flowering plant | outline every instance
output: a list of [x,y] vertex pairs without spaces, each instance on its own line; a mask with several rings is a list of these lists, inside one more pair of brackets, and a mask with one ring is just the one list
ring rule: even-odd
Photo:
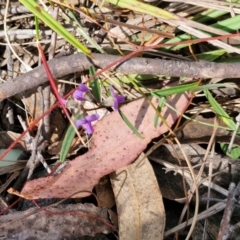
[[[83,113],[83,118],[75,121],[75,125],[78,127],[83,126],[88,134],[92,134],[93,133],[93,129],[92,122],[98,120],[100,116],[98,114],[94,114],[88,115],[86,111],[85,112],[83,108],[81,110]],[[73,96],[73,98],[79,101],[92,101],[95,99],[94,98],[91,93],[89,88],[84,84],[80,83],[78,87],[74,92],[72,96]],[[115,92],[113,87],[111,86],[110,85],[110,90],[113,106],[112,106],[114,110],[118,110],[119,109],[119,105],[125,101],[125,97],[121,95],[117,95]],[[62,102],[66,105],[67,104],[67,100],[63,99],[62,98]]]

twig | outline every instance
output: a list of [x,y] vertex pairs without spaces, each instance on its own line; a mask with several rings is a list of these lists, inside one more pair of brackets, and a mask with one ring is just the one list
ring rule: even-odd
[[[215,63],[203,61],[196,62],[184,61],[178,61],[143,58],[137,58],[125,59],[124,62],[120,63],[121,57],[112,55],[98,54],[93,54],[93,58],[90,59],[81,53],[53,59],[48,62],[48,65],[54,78],[59,78],[71,73],[78,72],[88,69],[93,65],[102,69],[109,65],[112,65],[109,70],[120,72],[124,74],[138,73],[139,74],[160,74],[170,76],[183,76],[197,78],[238,78],[240,74],[238,70],[240,67],[240,63]],[[48,81],[46,73],[44,70],[43,65],[29,72],[16,78],[15,79],[14,83],[8,82],[1,84],[0,93],[0,101],[1,101],[22,91],[25,91]]]
[[[227,203],[221,202],[210,207],[209,209],[202,212],[198,214],[197,220],[199,221],[215,214],[223,210]],[[192,224],[193,218],[192,218],[185,222],[184,222],[173,228],[169,230],[165,231],[164,236],[165,238],[172,234],[173,234],[177,231],[179,231],[189,225]]]
[[[51,101],[50,103],[50,86],[48,83],[47,86],[44,86],[43,95],[43,112],[48,111],[46,110],[50,108]],[[50,135],[50,116],[49,114],[43,117],[43,136],[48,142]],[[56,44],[57,34],[54,32],[52,32],[51,41],[49,49],[49,60],[54,58],[54,56],[56,48]],[[58,7],[54,7],[52,15],[55,19],[57,19],[58,13]]]
[[[41,151],[44,146],[45,145],[39,144],[42,142],[41,131],[41,127],[39,127],[36,135],[35,138],[31,137],[28,131],[27,134],[27,139],[29,150],[31,150],[31,156],[23,170],[20,174],[18,178],[13,187],[19,191],[21,190],[26,180],[30,178],[36,166],[39,162],[43,163],[44,167],[46,168],[48,172],[52,172],[51,171],[46,164],[41,154]],[[25,122],[24,122],[20,116],[18,116],[20,123],[25,131],[27,127]],[[8,194],[6,198],[9,204],[10,203],[14,200],[14,196]]]
[[240,185],[239,183],[236,188],[236,186],[234,183],[230,183],[229,190],[229,194],[227,200],[226,205],[223,216],[217,240],[225,240],[230,236],[231,232],[230,220],[235,207],[237,203],[236,196],[237,195],[239,194],[240,189]]
[[[11,29],[7,31],[8,35],[10,38],[11,39],[29,39],[35,37],[36,33],[36,30],[34,29]],[[43,37],[50,36],[52,34],[52,30],[50,29],[43,29],[42,31],[41,29],[41,34]],[[66,24],[66,25],[63,26],[67,29],[65,30],[72,31],[74,28],[71,26]],[[0,36],[1,38],[5,36],[4,31],[0,31]],[[33,44],[36,45],[36,42]],[[17,44],[13,44],[11,45],[15,45]],[[3,44],[2,42],[1,44]]]
[[240,113],[239,113],[236,118],[236,129],[234,131],[229,144],[228,149],[227,151],[229,152],[227,153],[231,153],[231,151],[235,138],[240,125]]
[[[182,168],[178,166],[175,166],[175,165],[168,162],[162,160],[158,158],[151,155],[150,154],[149,159],[155,162],[164,166],[163,170],[164,169],[166,173],[172,171],[173,171],[174,174],[177,174],[178,173],[182,175]],[[200,180],[202,185],[206,186],[210,186],[211,188],[217,192],[221,193],[222,195],[226,196],[228,195],[228,191],[214,183],[209,181],[207,178],[202,178],[202,177],[198,180]],[[192,181],[191,176],[189,172],[185,170],[184,172],[184,176],[187,180],[188,182]],[[217,201],[220,201],[218,198]],[[195,168],[195,166],[192,167]],[[203,200],[202,198],[201,200]],[[212,201],[212,198],[211,199]]]
[[0,15],[2,15],[3,16],[6,12],[6,10],[8,14],[14,14],[25,13],[29,13],[30,11],[25,7],[20,5],[20,6],[16,4],[15,6],[7,8],[4,8],[0,10]]
[[10,48],[8,44],[6,48],[7,54],[7,69],[8,77],[8,81],[12,81],[13,79],[13,72],[14,68],[13,70],[14,63],[12,57],[12,53]]
[[[216,118],[214,118],[214,130],[213,134],[211,138],[211,140],[213,140],[212,144],[210,144],[211,146],[211,154],[209,158],[209,170],[208,175],[210,184],[208,186],[208,193],[207,197],[210,198],[211,191],[211,187],[210,187],[212,180],[213,161],[213,159],[215,151],[215,139],[217,128],[218,122]],[[207,239],[206,235],[208,223],[208,221],[209,220],[205,219],[204,224],[203,234],[202,238],[203,240]],[[210,208],[209,207],[209,201],[207,201],[206,209]]]
[[7,29],[7,23],[6,25],[7,20],[8,10],[10,2],[9,0],[6,0],[6,10],[4,16],[4,30],[6,41],[8,44],[8,45],[12,52],[19,61],[25,66],[25,70],[28,71],[32,70],[32,68],[27,64],[23,62],[21,58],[20,58],[12,47],[8,36]]

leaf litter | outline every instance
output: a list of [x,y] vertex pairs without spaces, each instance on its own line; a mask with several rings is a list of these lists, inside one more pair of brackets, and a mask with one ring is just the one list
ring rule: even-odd
[[[93,136],[93,142],[91,148],[88,153],[75,159],[72,163],[70,162],[64,171],[57,176],[40,179],[40,186],[46,184],[45,188],[39,190],[44,192],[47,188],[58,186],[60,178],[65,175],[67,176],[64,178],[66,180],[68,175],[73,177],[70,177],[70,184],[72,179],[77,182],[81,189],[84,189],[91,191],[95,183],[98,181],[102,173],[103,175],[115,170],[114,169],[122,165],[130,164],[124,158],[126,156],[124,149],[121,148],[116,148],[120,156],[113,155],[114,160],[109,157],[112,154],[111,150],[106,150],[117,146],[109,140],[103,139],[106,142],[100,144],[101,138],[96,135]],[[150,38],[151,41],[148,42],[149,38],[148,28],[156,29],[157,26],[163,27],[166,26],[171,28],[171,35],[176,30],[174,29],[175,24],[168,21],[169,23],[160,21],[152,18],[151,16],[147,16],[137,15],[137,12],[134,13],[136,16],[131,19],[131,13],[125,17],[128,18],[128,25],[132,25],[132,28],[135,25],[141,25],[141,28],[144,21],[144,25],[147,31],[138,33],[133,29],[131,31],[127,31],[120,25],[122,23],[122,20],[119,20],[119,26],[121,26],[120,28],[118,26],[115,28],[118,31],[115,34],[115,42],[117,45],[114,45],[114,47],[119,46],[120,50],[135,50],[136,48],[133,44],[122,44],[122,39],[119,40],[116,35],[129,39],[138,35],[138,39],[140,39],[141,47],[143,45],[147,46],[150,43],[151,44],[152,40],[157,39],[152,35]],[[181,201],[184,202],[184,198],[187,193],[183,192],[184,186],[175,183],[177,181],[180,182],[183,179],[175,177],[175,174],[183,172],[182,166],[178,166],[177,160],[177,156],[174,163],[174,166],[169,165],[168,161],[170,161],[168,156],[170,156],[174,149],[178,149],[178,147],[175,148],[175,146],[169,146],[169,153],[167,155],[163,155],[162,148],[158,149],[162,151],[159,153],[159,156],[155,156],[163,162],[167,172],[168,171],[168,174],[165,174],[163,170],[159,175],[157,174],[159,180],[159,175],[163,178],[164,175],[166,177],[166,182],[160,182],[160,187],[164,189],[164,191],[162,191],[165,198],[174,199],[175,201]],[[184,129],[183,134],[185,138],[181,139],[181,144],[185,142],[188,143],[196,142],[197,144],[192,144],[192,152],[188,151],[190,145],[187,146],[182,145],[182,147],[187,152],[190,159],[192,158],[194,159],[195,154],[201,156],[198,161],[201,164],[201,157],[205,154],[206,150],[204,148],[199,149],[199,145],[196,145],[200,143],[208,144],[211,137],[212,127],[207,127],[205,125],[200,125],[200,122],[191,122],[186,125],[186,128]],[[196,6],[187,5],[182,3],[169,3],[170,11],[174,11],[174,13],[182,15],[179,13],[178,9],[180,5],[182,10],[182,7],[186,7],[187,10],[185,10],[190,13],[190,16],[193,16],[194,21],[183,21],[183,24],[190,25],[191,27],[195,27],[190,30],[193,35],[197,33],[196,31],[191,31],[198,28],[201,29],[200,27],[207,27],[207,25],[200,26],[199,24],[196,24],[197,18],[206,18],[208,11],[203,13],[203,8],[196,8]],[[215,50],[212,49],[212,45],[211,48],[209,46],[211,43],[208,46],[202,43],[201,45],[204,46],[204,51],[201,50],[199,55],[194,48],[194,54],[197,53],[196,56],[198,59],[213,61],[217,59],[221,61],[231,60],[231,57],[236,57],[237,60],[238,56],[227,53],[225,49]],[[233,13],[231,17],[229,13],[225,12],[227,7],[227,11],[232,8],[233,12],[238,13],[239,10],[236,5],[232,4],[231,7],[227,6],[227,2],[223,4],[226,4],[225,10],[221,11],[221,16],[225,16],[222,22],[222,18],[219,16],[216,19],[211,18],[213,22],[216,20],[217,25],[223,24],[224,20],[230,21],[235,19],[237,20],[240,17],[237,15],[236,16]],[[65,122],[63,121],[62,124],[57,123],[58,117],[54,118],[54,121],[51,122],[51,128],[56,129],[55,139],[51,138],[52,142],[55,142],[55,144],[60,145],[60,142],[53,141],[57,138],[57,140],[61,141],[60,135],[64,131]],[[124,145],[124,143],[119,140],[122,140],[122,137],[119,137],[118,133],[122,131],[122,129],[116,129],[111,122],[104,126],[107,131],[111,131],[112,128],[117,134],[110,134],[108,135],[105,132],[98,131],[99,134],[102,134],[102,136],[107,137],[110,135],[111,139],[119,138],[116,141],[119,141],[120,145]],[[27,60],[33,68],[33,64],[37,63],[38,57],[35,56],[35,54],[32,54],[35,48],[33,48],[30,51],[28,47],[26,48],[20,45],[15,47],[19,48],[18,53],[23,54],[24,61],[26,62],[26,54],[23,53],[26,52],[26,49],[28,48],[28,54],[30,58],[34,60],[34,63],[31,63]],[[130,153],[137,145],[138,148],[134,150],[134,154],[130,155],[129,162],[134,161],[134,155],[135,154],[137,156],[140,152],[140,148],[144,149],[143,146],[139,146],[139,139],[134,139],[136,145],[131,145],[131,149],[126,148]],[[217,133],[216,141],[220,142],[228,143],[230,137],[229,131],[221,132],[220,131]],[[237,165],[238,161],[230,162],[233,172],[230,173],[233,180],[237,182],[239,178],[239,172]],[[221,168],[222,174],[221,178],[227,180],[220,183],[218,175],[214,177],[214,184],[219,183],[227,189],[228,188],[228,182],[226,177],[227,167],[225,167],[225,172]],[[218,33],[218,35],[227,34],[226,29],[239,30],[239,21],[235,21],[235,23],[233,24],[229,22],[229,24],[224,26],[224,29],[221,29],[222,32]],[[215,223],[217,217],[214,216],[210,218],[209,225],[210,226],[208,230],[212,236],[216,236],[216,233],[211,230],[219,228]],[[229,106],[234,105],[236,109],[230,110],[230,112],[236,112],[239,111],[238,103],[237,102],[237,98],[235,103],[232,103],[228,99],[221,105],[228,108]],[[185,56],[186,53],[189,54],[187,50],[185,53],[179,51],[179,55],[176,55],[176,52],[172,52],[172,55],[167,55],[176,58],[180,57],[181,60],[189,60],[191,57],[188,57]],[[18,38],[18,34],[21,33],[21,30],[25,30],[25,29],[17,29],[18,33],[14,33],[13,29],[9,29],[8,33],[9,35],[14,33],[14,39],[19,43]],[[60,182],[61,186],[64,186],[63,190],[70,188],[71,192],[74,192],[77,187],[75,186],[71,189],[71,186],[66,187],[67,184],[64,181]],[[119,225],[120,226],[120,240],[122,236],[122,229],[127,229],[127,223],[125,224],[120,220]],[[5,144],[7,148],[8,142],[12,140],[9,138],[9,141],[6,142],[5,139],[8,139],[9,132],[2,132],[4,134],[3,146]],[[16,60],[13,68],[14,78],[17,76],[17,73],[21,72],[19,67],[15,66]],[[122,132],[126,134],[126,145],[129,140],[128,138],[132,138],[133,136],[132,132],[130,133],[125,130]],[[112,52],[112,45],[107,38],[104,39],[104,43],[101,46],[108,46],[109,45]],[[75,172],[76,170],[85,169],[85,172],[82,172],[83,176],[86,176],[86,180],[79,177],[79,172]],[[1,169],[4,174],[8,174],[14,170],[14,168],[9,169],[9,167],[8,168]],[[183,31],[188,32],[187,28],[184,29],[181,21],[179,21],[178,26],[179,29],[182,29]],[[5,77],[2,78],[8,80],[7,83],[10,82],[10,73],[11,71],[8,63],[8,75],[7,79]],[[210,26],[208,33],[214,33],[213,30],[217,30],[214,25]],[[117,202],[117,205],[128,207],[124,200],[124,202]],[[211,118],[205,117],[201,119],[201,122],[208,122]],[[170,217],[171,219],[178,219],[180,214],[168,217],[167,222]],[[20,87],[15,87],[18,83],[14,82],[14,87],[18,92],[15,91],[15,93],[19,93]],[[198,239],[198,230],[192,235],[194,239]],[[180,39],[189,39],[189,35],[185,35],[180,36]],[[149,121],[148,125],[146,123],[145,128],[149,128],[154,123]],[[171,207],[176,214],[176,210],[182,206],[172,207],[173,205],[171,204]],[[215,67],[213,73],[207,76],[215,76],[216,73],[219,73],[220,71],[215,71]],[[188,181],[188,173],[187,170],[184,171],[186,181]],[[181,188],[181,194],[179,196],[176,195],[177,189]],[[200,4],[204,4],[205,9],[209,8],[207,1]],[[153,135],[149,134],[149,136],[146,133],[147,139],[150,141]],[[162,40],[167,41],[162,37],[162,40],[158,39],[155,44],[161,43]],[[5,84],[2,84],[2,88],[4,93],[10,88],[4,89]],[[101,128],[101,122],[99,122],[96,128],[99,130]],[[239,137],[235,140],[235,145],[239,145]],[[177,233],[181,228],[172,230],[172,233]],[[133,23],[131,20],[138,19],[139,23]],[[23,84],[21,80],[21,87],[23,87],[29,83],[26,82]],[[226,159],[225,166],[229,166],[229,160]],[[171,232],[166,229],[165,236],[167,236]],[[100,152],[99,156],[101,157],[98,160],[96,156],[92,156],[97,154]],[[174,49],[181,49],[183,45],[175,47]],[[112,121],[112,119],[114,124],[117,122],[110,117],[107,118]],[[29,82],[32,82],[36,80],[35,78],[31,78]],[[145,182],[142,183],[142,190],[146,186],[144,185]],[[213,159],[218,161],[218,158],[215,155]],[[121,162],[116,164],[113,162],[117,160]],[[112,13],[115,14],[114,10],[111,10],[111,17],[112,17]],[[219,6],[215,3],[215,8],[218,9]],[[47,29],[44,33],[49,31],[51,35],[53,33]],[[6,187],[4,185],[0,188],[4,190]],[[187,69],[187,74],[190,69],[189,68],[185,68],[182,70]],[[38,185],[38,180],[35,180],[36,186]],[[121,219],[121,212],[119,212],[119,219]],[[157,1],[148,1],[155,4]],[[21,145],[23,148],[24,142],[22,140]],[[97,171],[99,168],[101,170],[101,174]],[[159,54],[160,52],[159,49],[155,51]],[[228,70],[228,67],[226,67],[227,72],[233,72]],[[86,183],[88,180],[92,182],[89,184]],[[239,37],[236,37],[239,45]],[[62,41],[62,45],[66,45],[64,41]],[[94,177],[92,177],[90,173],[94,173]],[[186,226],[186,223],[182,224],[184,228]],[[189,16],[188,12],[187,15],[183,14],[182,16]],[[115,29],[110,27],[111,32]],[[228,44],[233,40],[230,38]],[[174,39],[170,39],[169,42],[174,41]],[[224,67],[219,67],[219,70],[223,69]],[[174,195],[168,196],[170,192]],[[31,107],[31,100],[28,105]],[[101,6],[101,10],[106,6]],[[158,28],[156,32],[161,32]],[[98,67],[103,68],[103,67],[97,64]],[[98,149],[94,151],[93,149],[94,147]],[[72,155],[77,153],[72,151]],[[223,160],[221,159],[219,160],[222,164]],[[158,168],[154,165],[154,170]],[[227,195],[227,190],[225,190],[225,195]],[[172,224],[167,223],[167,227]],[[147,20],[150,20],[150,26]],[[29,21],[30,29],[32,27]],[[206,58],[203,57],[208,55],[209,57]],[[147,70],[141,66],[141,69]],[[5,116],[5,113],[2,113],[2,116]],[[175,225],[179,223],[176,220]],[[59,40],[57,40],[57,44],[59,44]],[[80,60],[81,64],[85,64]],[[84,69],[88,69],[89,67],[85,67]],[[23,75],[24,79],[27,75]],[[213,83],[216,79],[212,79]],[[33,108],[35,108],[34,104],[32,104]],[[41,115],[40,110],[37,111]],[[125,155],[122,156],[121,153],[124,153]],[[131,165],[127,169],[134,166]],[[141,176],[143,180],[145,176]],[[49,192],[49,196],[53,193]],[[215,225],[211,225],[213,221]],[[168,60],[168,65],[171,65]],[[181,152],[176,155],[181,155]],[[218,168],[215,169],[215,171],[218,171]],[[166,182],[169,182],[169,185],[166,184]],[[111,19],[109,17],[109,24]],[[141,58],[137,59],[139,62]],[[56,125],[53,127],[52,123]],[[184,57],[180,54],[183,53]],[[148,145],[144,142],[145,146]],[[75,1],[75,4],[79,4]],[[118,21],[115,21],[115,25]],[[124,32],[124,36],[121,31]],[[105,59],[107,56],[103,56]],[[207,66],[210,62],[207,62]],[[60,128],[63,131],[59,131]],[[180,162],[184,162],[184,159]],[[195,168],[197,172],[197,166]],[[189,185],[192,183],[189,181]],[[33,182],[30,182],[30,186]],[[86,192],[85,194],[91,194]],[[131,195],[134,198],[134,194]],[[116,201],[117,201],[117,195],[116,195]],[[178,39],[179,35],[176,36]],[[161,67],[157,66],[158,69]],[[57,189],[53,188],[54,191]],[[196,74],[197,77],[199,73]],[[17,173],[17,168],[15,173]],[[106,31],[103,31],[106,34]],[[182,32],[178,31],[181,34]],[[1,63],[3,66],[4,63]],[[206,71],[203,69],[203,72]],[[4,117],[2,120],[5,120]],[[119,125],[122,128],[122,125]],[[85,159],[86,156],[88,159]],[[175,169],[178,168],[178,171]],[[173,186],[176,187],[173,189]],[[151,195],[154,195],[152,192]],[[211,213],[212,216],[214,213]],[[140,228],[137,231],[140,231]],[[106,17],[106,21],[108,21]],[[22,43],[22,39],[20,43]],[[228,49],[230,49],[228,45]],[[169,50],[169,54],[171,54]],[[4,60],[6,65],[6,61]],[[103,61],[101,61],[101,65]],[[59,68],[59,64],[57,64]],[[237,77],[239,73],[237,73]],[[41,100],[36,102],[40,102]],[[127,118],[129,115],[127,114]],[[213,124],[213,120],[211,124]],[[7,128],[7,130],[11,130]],[[108,164],[112,162],[112,164]],[[228,176],[230,176],[228,172]],[[187,222],[191,222],[191,220]],[[215,239],[215,237],[211,237]],[[195,3],[197,5],[198,3]],[[56,48],[59,49],[59,47]],[[216,80],[219,81],[219,79]],[[107,167],[105,166],[107,164]],[[22,168],[22,166],[19,167]],[[206,177],[207,175],[204,175]],[[31,190],[28,191],[31,192]],[[181,197],[180,199],[178,197]]]

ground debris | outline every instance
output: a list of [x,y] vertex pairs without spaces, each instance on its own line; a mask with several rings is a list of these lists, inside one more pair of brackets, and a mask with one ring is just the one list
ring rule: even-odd
[[108,214],[106,209],[96,207],[92,204],[74,204],[70,205],[61,205],[56,208],[52,207],[45,209],[48,213],[35,208],[28,209],[27,211],[21,212],[10,213],[7,215],[0,216],[0,221],[1,237],[6,237],[2,239],[14,240],[15,239],[32,239],[36,240],[41,239],[74,239],[78,237],[86,235],[93,236],[97,233],[102,232],[106,234],[114,230],[104,223],[108,223]]

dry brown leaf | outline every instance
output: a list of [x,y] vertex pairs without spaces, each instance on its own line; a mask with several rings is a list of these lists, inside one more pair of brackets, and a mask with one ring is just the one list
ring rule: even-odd
[[165,221],[165,212],[161,193],[153,170],[147,158],[142,153],[135,162],[128,166],[120,169],[111,174],[111,179],[117,205],[119,228],[119,239],[145,240],[147,239],[156,240],[163,239],[164,235]]
[[[96,207],[92,204],[74,204],[72,205],[59,205],[57,208],[49,207],[45,210],[52,212],[54,214],[47,214],[43,211],[38,211],[34,208],[29,209],[26,211],[11,213],[0,216],[0,222],[1,236],[5,239],[32,239],[36,240],[49,239],[74,239],[81,236],[86,235],[94,236],[97,232],[111,233],[114,229],[104,223],[108,223],[108,214],[107,209],[99,208]],[[90,217],[86,217],[87,214]]]
[[110,209],[111,208],[115,205],[115,200],[114,195],[112,189],[110,180],[108,176],[104,176],[95,187],[96,194],[98,201],[98,206],[105,207]]
[[[204,118],[203,116],[199,115],[195,118],[195,121],[192,121],[187,124],[184,128],[178,135],[178,136],[181,141],[181,143],[195,143],[193,142],[202,143],[208,143],[210,140],[213,130],[213,126],[209,126],[202,123],[204,123],[214,125],[214,118]],[[218,128],[216,134],[216,142],[218,142],[229,143],[231,139],[232,135],[231,132],[225,129]],[[236,145],[240,146],[240,137],[236,136],[235,138],[234,145]],[[223,127],[227,127],[220,119],[219,121],[219,125]]]
[[[153,138],[157,137],[168,130],[168,127],[160,121],[160,123],[155,129],[153,122],[156,114],[154,110],[145,99],[139,99],[122,107],[122,111],[128,119],[145,139],[141,139],[135,135],[122,119],[118,112],[113,112],[96,123],[93,138],[93,142],[89,151],[85,154],[68,163],[63,171],[60,175],[43,178],[27,182],[21,193],[21,196],[29,199],[48,198],[57,197],[55,198],[82,197],[88,196],[101,177],[129,164],[145,149],[147,145]],[[178,113],[166,107],[162,110],[162,114],[169,126],[173,124],[181,113],[185,110],[189,100],[189,96],[185,94],[171,96],[173,97],[167,101],[178,111]],[[158,104],[158,100],[154,98],[152,102],[156,107]]]
[[[8,148],[20,135],[21,134],[10,131],[4,131],[0,132],[0,148],[5,149],[3,148]],[[15,147],[15,148],[23,150],[26,150],[26,145],[24,141],[25,140],[20,140]]]

